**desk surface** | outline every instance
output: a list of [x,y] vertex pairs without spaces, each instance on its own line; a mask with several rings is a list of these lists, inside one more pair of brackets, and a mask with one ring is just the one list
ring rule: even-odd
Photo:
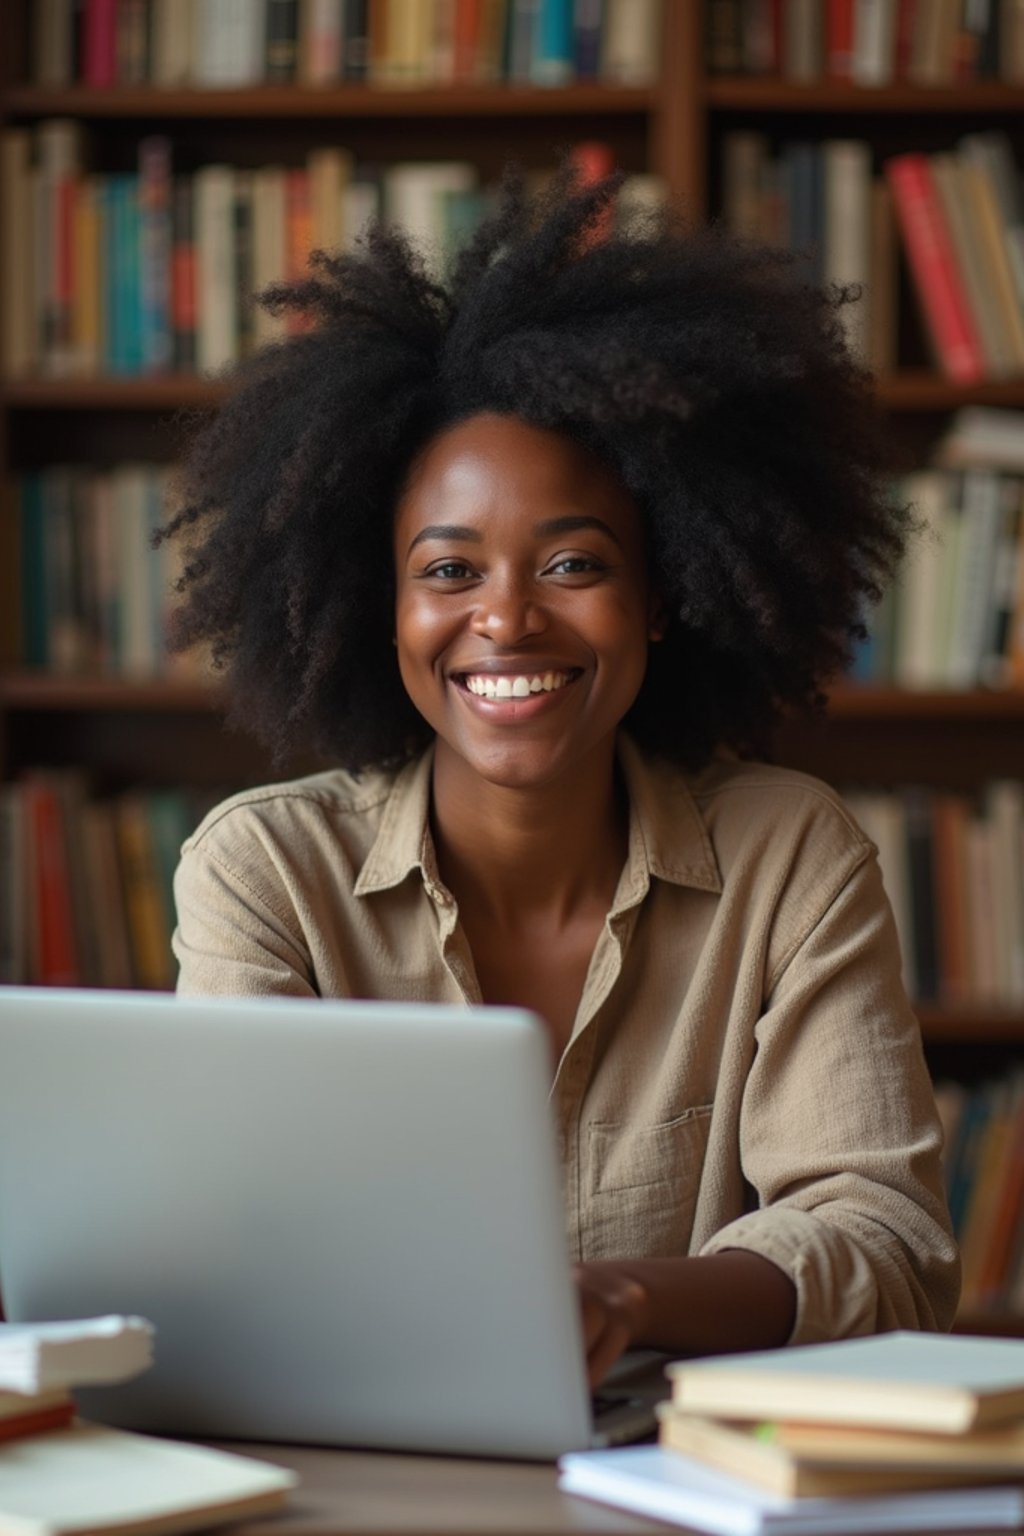
[[554,1466],[431,1456],[224,1443],[221,1449],[245,1452],[296,1471],[301,1481],[281,1515],[230,1527],[231,1536],[382,1536],[556,1536],[573,1532],[603,1533],[607,1536],[650,1536],[666,1526],[558,1492]]

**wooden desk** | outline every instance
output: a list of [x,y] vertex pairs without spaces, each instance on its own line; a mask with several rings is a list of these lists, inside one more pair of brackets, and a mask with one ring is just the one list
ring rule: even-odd
[[614,1536],[651,1536],[667,1526],[558,1492],[555,1466],[440,1457],[220,1442],[220,1449],[246,1452],[295,1471],[301,1480],[282,1515],[228,1527],[229,1536],[561,1536],[565,1533],[591,1532]]

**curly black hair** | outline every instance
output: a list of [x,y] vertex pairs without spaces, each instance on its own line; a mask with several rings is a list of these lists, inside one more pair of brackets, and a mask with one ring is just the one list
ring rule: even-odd
[[306,279],[271,286],[260,298],[271,313],[301,315],[303,328],[240,365],[227,403],[194,439],[182,467],[175,513],[162,533],[186,542],[171,643],[177,650],[206,641],[215,666],[226,669],[231,718],[264,739],[280,763],[301,745],[353,770],[398,762],[420,749],[432,734],[404,693],[393,646],[392,510],[417,453],[440,429],[480,412],[501,412],[567,435],[600,456],[619,475],[644,517],[653,577],[669,620],[664,642],[652,647],[645,683],[624,724],[641,744],[693,769],[723,746],[744,755],[765,754],[774,724],[789,710],[821,708],[823,683],[846,663],[868,607],[899,563],[911,516],[890,491],[895,464],[868,376],[847,350],[840,310],[853,294],[810,286],[790,253],[735,240],[716,227],[690,230],[672,213],[609,233],[618,178],[580,189],[566,167],[545,196],[530,199],[518,172],[507,172],[497,206],[440,281],[399,231],[378,223],[353,253],[314,253]]

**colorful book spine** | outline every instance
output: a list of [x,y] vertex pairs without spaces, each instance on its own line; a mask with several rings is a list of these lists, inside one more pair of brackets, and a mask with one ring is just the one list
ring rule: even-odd
[[941,367],[950,379],[963,383],[979,382],[985,374],[984,356],[961,282],[952,245],[926,155],[914,152],[888,159],[885,169],[893,195],[896,215],[928,327]]

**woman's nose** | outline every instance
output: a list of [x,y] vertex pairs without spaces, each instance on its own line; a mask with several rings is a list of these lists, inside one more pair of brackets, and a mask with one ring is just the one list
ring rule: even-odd
[[474,632],[506,648],[511,647],[525,638],[541,633],[547,625],[546,615],[536,596],[523,582],[511,580],[499,583],[489,584],[474,618]]

